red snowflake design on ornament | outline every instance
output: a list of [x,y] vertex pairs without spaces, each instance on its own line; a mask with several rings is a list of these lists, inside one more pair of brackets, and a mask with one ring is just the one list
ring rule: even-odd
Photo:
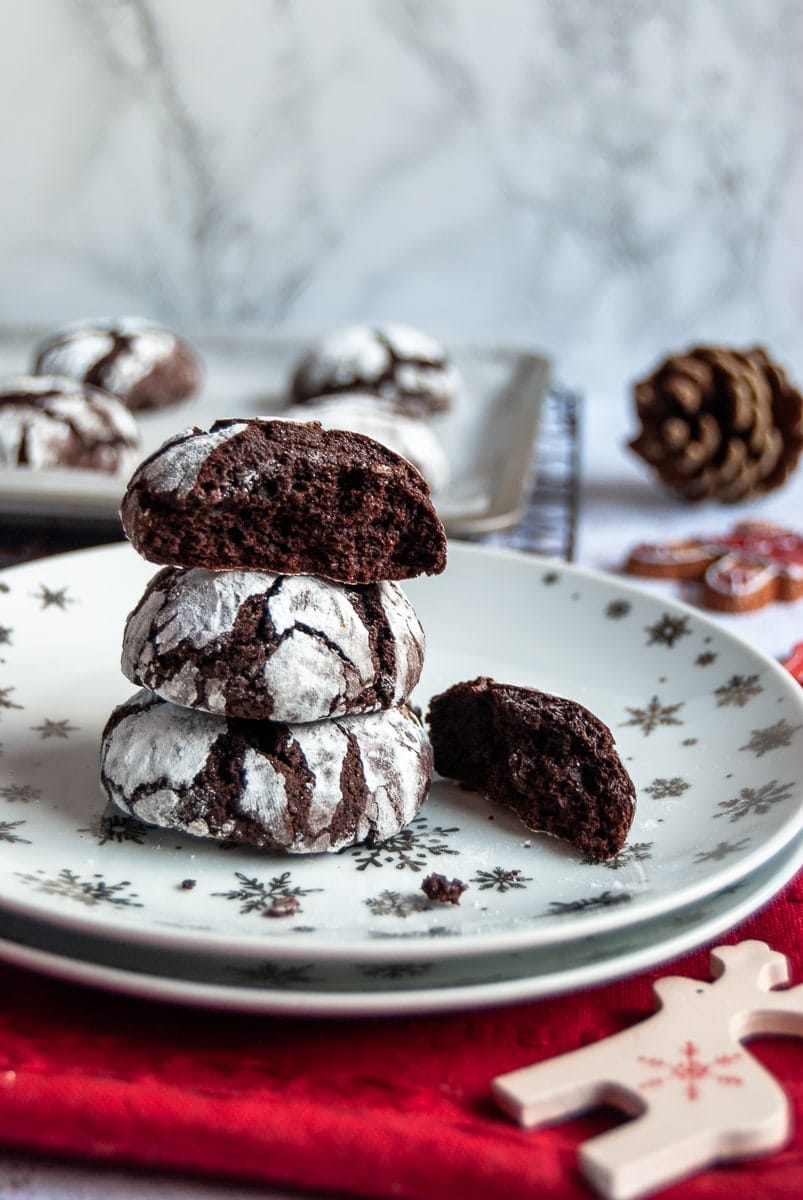
[[668,1082],[679,1081],[683,1086],[683,1093],[688,1100],[693,1101],[700,1097],[700,1081],[705,1080],[726,1086],[740,1086],[745,1082],[741,1076],[724,1072],[719,1069],[732,1065],[742,1056],[738,1053],[720,1055],[707,1062],[700,1057],[700,1048],[691,1041],[687,1041],[682,1047],[678,1058],[674,1063],[662,1058],[640,1055],[637,1060],[656,1070],[661,1070],[665,1072],[664,1076],[655,1075],[643,1081],[639,1086],[644,1090],[661,1087]]

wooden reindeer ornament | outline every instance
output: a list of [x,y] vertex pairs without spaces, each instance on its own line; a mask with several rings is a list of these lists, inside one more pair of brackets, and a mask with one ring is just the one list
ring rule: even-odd
[[637,1025],[591,1045],[495,1078],[492,1087],[497,1103],[524,1126],[543,1125],[599,1104],[612,1104],[636,1119],[585,1142],[579,1150],[580,1166],[593,1186],[609,1200],[627,1200],[671,1183],[712,1162],[766,1153],[782,1146],[791,1132],[790,1106],[783,1090],[766,1069],[741,1046],[742,1040],[761,1033],[803,1036],[803,984],[787,990],[769,990],[788,981],[787,958],[758,940],[711,950],[711,984],[681,977],[665,977],[654,984],[658,1012]]

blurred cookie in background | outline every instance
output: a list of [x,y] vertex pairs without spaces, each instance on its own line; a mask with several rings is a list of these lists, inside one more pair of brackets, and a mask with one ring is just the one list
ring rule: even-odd
[[378,325],[353,325],[336,330],[316,343],[298,364],[291,379],[290,390],[293,401],[298,404],[341,393],[363,392],[378,396],[402,412],[417,416],[430,415],[447,411],[453,406],[462,390],[461,378],[446,350],[437,340],[418,330],[402,324],[389,323]]
[[95,387],[66,378],[46,375],[14,376],[0,383],[0,465],[33,468],[80,468],[127,476],[139,458],[140,440],[135,419],[119,399]]
[[115,395],[133,412],[165,408],[188,399],[198,391],[203,377],[202,363],[196,352],[172,331],[144,318],[124,317],[115,319],[86,320],[66,326],[46,338],[35,350],[34,374],[65,376],[100,388]]

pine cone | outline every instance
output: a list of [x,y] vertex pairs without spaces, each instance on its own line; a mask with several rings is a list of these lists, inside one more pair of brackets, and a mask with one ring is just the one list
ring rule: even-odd
[[781,486],[794,469],[803,448],[803,397],[789,382],[783,369],[771,361],[761,347],[742,352],[716,347],[698,347],[666,359],[649,377],[635,385],[634,396],[642,431],[628,445],[652,466],[665,484],[689,500],[715,499],[728,503]]

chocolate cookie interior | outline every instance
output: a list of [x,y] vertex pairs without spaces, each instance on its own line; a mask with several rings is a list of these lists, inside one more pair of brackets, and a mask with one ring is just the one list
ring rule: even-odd
[[621,851],[634,816],[636,790],[618,755],[611,732],[594,714],[576,702],[532,689],[501,684],[483,677],[470,682],[459,683],[432,699],[428,716],[436,770],[512,809],[529,829],[549,833],[572,844],[588,859],[601,862]]
[[171,440],[141,465],[129,484],[121,510],[124,528],[136,549],[151,562],[218,569],[237,568],[316,575],[356,584],[442,572],[446,559],[445,533],[429,498],[429,488],[418,471],[405,460],[367,437],[340,430],[323,430],[319,424],[257,419],[217,422],[208,433],[194,428]]

